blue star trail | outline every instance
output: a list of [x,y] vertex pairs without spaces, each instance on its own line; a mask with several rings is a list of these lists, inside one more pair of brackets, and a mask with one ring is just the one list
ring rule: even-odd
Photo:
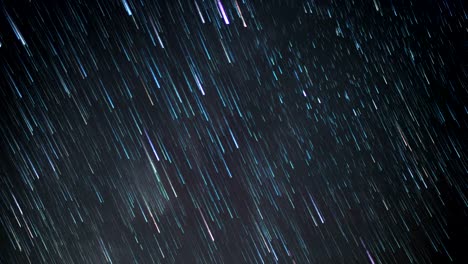
[[468,243],[467,78],[467,15],[463,1],[407,1],[227,0],[156,1],[138,0],[18,1],[1,0],[0,35],[0,263],[346,263],[468,263]]

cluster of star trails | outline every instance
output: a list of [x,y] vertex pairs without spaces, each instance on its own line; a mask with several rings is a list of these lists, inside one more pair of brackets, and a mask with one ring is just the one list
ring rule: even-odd
[[453,245],[455,239],[468,234],[466,227],[453,227],[468,219],[466,140],[462,133],[467,127],[466,67],[460,66],[460,48],[466,53],[467,42],[456,38],[466,32],[466,13],[462,2],[436,1],[429,6],[423,1],[206,0],[178,1],[118,0],[66,1],[0,1],[3,16],[0,28],[0,227],[2,240],[1,263],[432,263],[436,258],[448,262],[462,261],[462,255]]

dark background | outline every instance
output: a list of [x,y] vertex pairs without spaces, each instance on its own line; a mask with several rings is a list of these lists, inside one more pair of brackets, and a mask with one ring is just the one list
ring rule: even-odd
[[[122,1],[1,1],[3,15],[0,24],[1,105],[0,214],[2,263],[106,263],[106,249],[114,263],[300,263],[465,263],[467,239],[466,120],[466,12],[462,1],[376,1],[378,10],[372,1],[237,1],[248,27],[244,28],[233,1],[222,1],[231,24],[225,25],[214,1],[197,1],[206,21],[203,25],[193,1],[128,1],[133,16],[127,15]],[[21,45],[11,23],[18,28],[28,45]],[[198,90],[193,72],[202,80],[205,96]],[[156,147],[160,161],[156,160],[145,132]],[[216,241],[212,242],[202,218],[206,220]],[[267,240],[276,253],[268,252],[263,239]],[[154,164],[161,181],[156,180],[150,162]],[[154,27],[165,45],[161,49]],[[152,224],[151,211],[161,232]],[[418,177],[423,174],[427,188]]]

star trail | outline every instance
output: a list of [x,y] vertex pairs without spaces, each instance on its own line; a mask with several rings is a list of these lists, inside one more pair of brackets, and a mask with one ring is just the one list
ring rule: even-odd
[[305,0],[120,0],[2,1],[1,5],[0,46],[0,263],[415,263],[467,263],[468,228],[467,121],[467,15],[463,1]]

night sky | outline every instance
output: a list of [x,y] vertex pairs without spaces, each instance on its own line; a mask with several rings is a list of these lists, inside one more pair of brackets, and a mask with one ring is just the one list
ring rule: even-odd
[[0,263],[356,263],[468,263],[468,148],[467,15],[463,0],[365,0],[345,1],[319,0],[68,0],[46,1],[0,0]]

